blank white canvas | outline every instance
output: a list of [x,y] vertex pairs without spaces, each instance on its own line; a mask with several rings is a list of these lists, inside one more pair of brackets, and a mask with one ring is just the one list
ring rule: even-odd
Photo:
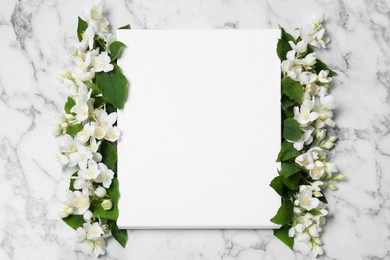
[[118,227],[130,229],[153,228],[278,228],[270,220],[280,207],[280,198],[268,184],[278,174],[276,160],[280,147],[281,135],[280,86],[280,63],[276,53],[277,40],[280,34],[280,30],[119,30],[116,37],[128,46],[118,62],[130,82],[129,94],[125,109],[118,114],[118,125],[122,133],[118,146],[118,176],[120,184],[120,194]]

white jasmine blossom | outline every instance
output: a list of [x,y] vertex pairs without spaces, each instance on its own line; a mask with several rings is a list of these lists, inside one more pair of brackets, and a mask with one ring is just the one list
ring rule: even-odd
[[84,223],[83,225],[84,229],[86,232],[86,238],[89,240],[95,240],[99,238],[104,233],[99,223],[98,222],[94,222],[93,224],[88,223]]
[[100,140],[98,143],[95,138],[91,138],[89,144],[90,145],[86,148],[92,153],[93,159],[94,161],[99,162],[102,160],[102,156],[98,151],[99,147],[101,143]]
[[114,142],[118,140],[120,133],[118,127],[114,126],[115,127],[110,126],[107,128],[107,132],[104,138],[109,141],[112,142]]
[[302,150],[304,145],[309,145],[313,140],[312,134],[313,130],[314,129],[307,129],[309,130],[305,130],[303,134],[299,140],[295,141],[292,142],[295,149],[299,151]]
[[103,11],[103,9],[104,5],[102,1],[95,1],[90,4],[89,8],[87,8],[82,16],[82,19],[89,23],[94,20],[99,20],[104,18]]
[[327,162],[325,163],[325,167],[326,175],[327,179],[331,179],[333,177],[333,173],[337,173],[338,171],[338,170],[335,163]]
[[312,68],[316,63],[317,62],[316,53],[313,52],[313,53],[308,54],[302,59],[296,62],[301,65],[307,70],[311,70]]
[[100,126],[95,123],[88,123],[88,124],[83,127],[88,131],[89,135],[99,140],[103,139],[106,134],[106,129]]
[[327,37],[325,37],[325,27],[322,23],[323,19],[318,17],[312,24],[300,29],[300,35],[302,39],[307,41],[309,45],[310,45],[317,48],[326,48],[326,44],[330,42],[330,39]]
[[314,168],[310,170],[310,175],[313,180],[318,180],[322,178],[325,174],[325,165],[324,163],[320,161],[316,161],[314,165]]
[[316,82],[317,80],[317,75],[313,73],[309,72],[306,71],[299,74],[298,78],[301,84],[303,85],[312,84]]
[[116,35],[113,33],[110,33],[106,34],[106,44],[105,49],[108,53],[112,53],[110,51],[110,46],[115,40],[116,42]]
[[73,207],[73,214],[80,215],[84,214],[88,209],[90,205],[89,195],[85,195],[79,191],[68,191],[66,202],[66,203],[69,207]]
[[112,70],[113,70],[114,66],[109,62],[111,62],[111,58],[109,57],[107,52],[102,52],[97,56],[92,58],[92,64],[95,72],[102,72],[100,71],[108,72]]
[[66,129],[68,125],[67,119],[65,115],[62,113],[56,116],[54,124],[52,126],[52,130],[51,132],[53,136],[57,136],[61,134],[65,133]]
[[77,234],[77,238],[80,242],[86,240],[86,232],[84,228],[82,227],[78,227],[76,230]]
[[116,122],[117,118],[117,113],[115,112],[113,112],[108,115],[106,111],[103,109],[97,109],[94,111],[94,115],[96,119],[96,120],[100,126],[104,127],[113,125]]
[[322,108],[323,109],[327,111],[331,110],[336,108],[336,105],[334,101],[334,97],[331,95],[326,95],[328,96],[321,95],[320,97],[320,101]]
[[78,173],[79,174],[77,175],[85,180],[92,180],[96,178],[100,173],[100,171],[97,163],[93,160],[88,160],[88,163],[86,168],[81,168]]
[[103,187],[108,188],[110,187],[112,180],[114,176],[114,172],[108,168],[105,164],[101,163],[99,163],[100,174],[95,178],[95,182],[98,183],[102,183]]
[[75,139],[81,143],[84,144],[90,139],[90,134],[88,130],[87,132],[87,128],[86,130],[84,126],[84,129],[77,133],[76,137]]
[[97,258],[99,256],[105,254],[105,251],[106,243],[103,237],[99,237],[98,239],[94,240],[92,240],[88,241],[89,246],[90,246],[94,253]]
[[77,190],[81,190],[84,195],[93,195],[93,184],[91,180],[87,180],[79,177],[75,179],[73,184],[73,188]]
[[71,112],[76,114],[76,119],[78,122],[82,122],[88,119],[89,113],[89,108],[87,104],[88,103],[82,102],[84,103],[76,104],[76,105],[72,107]]
[[293,49],[296,53],[300,53],[301,54],[306,52],[307,50],[307,42],[303,40],[299,41],[296,45],[294,42],[290,41],[289,42],[290,47],[291,45],[292,51]]
[[330,71],[327,71],[321,70],[318,75],[317,78],[318,82],[325,84],[331,83],[329,82],[332,80],[329,76],[328,78],[329,72]]
[[93,155],[91,151],[84,145],[81,143],[76,141],[74,144],[77,150],[69,155],[69,160],[68,165],[69,167],[73,167],[77,165],[81,168],[83,168],[87,167],[87,164],[88,160],[92,159]]
[[81,56],[72,56],[72,58],[76,66],[74,69],[74,72],[78,74],[80,74],[85,73],[88,69],[91,63],[91,52],[86,52],[88,53],[81,53]]
[[312,112],[313,107],[313,102],[310,100],[304,100],[304,101],[300,108],[296,106],[295,108],[294,106],[294,119],[302,126],[306,126],[316,120],[319,116],[320,115],[316,112]]
[[93,25],[89,25],[86,30],[82,33],[82,39],[79,46],[80,46],[80,50],[83,51],[87,50],[87,48],[92,49],[93,49],[94,40],[95,34],[94,26]]
[[314,164],[314,159],[315,159],[314,155],[311,151],[307,151],[306,153],[300,155],[295,158],[295,162],[299,165],[306,168],[308,170],[309,170],[313,169],[315,165]]
[[83,224],[83,227],[80,227],[76,229],[78,240],[81,242],[85,242],[90,248],[94,253],[96,257],[97,257],[105,253],[105,248],[106,244],[103,235],[104,235],[104,231],[103,230],[98,222],[94,222],[93,224],[87,222]]
[[305,185],[301,185],[300,188],[297,198],[299,202],[299,206],[307,210],[310,210],[316,208],[319,204],[320,201],[312,196],[313,195],[312,190],[310,187],[310,186]]

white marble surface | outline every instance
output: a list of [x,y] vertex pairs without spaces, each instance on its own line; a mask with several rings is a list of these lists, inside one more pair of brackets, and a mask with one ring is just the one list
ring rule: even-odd
[[[280,24],[290,29],[302,25],[313,12],[324,12],[327,17],[327,24],[333,41],[328,52],[322,52],[318,55],[339,72],[333,91],[339,104],[336,119],[338,123],[340,140],[334,152],[334,159],[348,179],[339,185],[339,191],[328,194],[331,215],[323,237],[327,253],[324,259],[390,259],[390,63],[390,1],[351,0],[347,1],[267,1],[197,0],[193,1],[175,0],[143,0],[123,1],[118,0],[108,2],[109,18],[116,27],[130,22],[134,28],[275,28]],[[86,5],[86,1],[32,0],[27,1],[3,0],[0,4],[0,236],[0,259],[89,259],[94,257],[83,253],[75,241],[74,232],[57,218],[57,211],[64,196],[68,178],[61,171],[53,156],[56,146],[54,139],[49,135],[49,125],[57,112],[61,110],[66,96],[55,76],[65,67],[66,46],[76,40],[75,34],[77,18]],[[207,231],[130,231],[128,245],[124,251],[113,241],[109,242],[107,259],[212,259],[232,260],[237,259],[311,259],[290,251],[268,231],[211,230]]]

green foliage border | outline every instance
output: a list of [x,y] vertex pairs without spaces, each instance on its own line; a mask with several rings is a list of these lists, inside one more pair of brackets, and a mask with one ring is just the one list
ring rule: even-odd
[[[296,141],[300,139],[302,134],[299,124],[294,118],[293,108],[302,104],[304,88],[299,82],[287,77],[282,74],[281,79],[282,137],[282,143],[281,148],[276,161],[281,163],[281,169],[276,177],[271,181],[270,185],[281,197],[282,203],[275,216],[270,220],[274,223],[282,226],[278,229],[273,230],[274,236],[276,237],[292,249],[294,244],[294,237],[289,237],[288,232],[293,223],[293,208],[294,196],[299,190],[299,186],[307,183],[308,171],[295,162],[295,158],[303,153],[304,149],[300,151],[296,150],[288,140],[292,141]],[[277,45],[277,54],[281,61],[286,60],[286,56],[288,51],[292,50],[289,41],[296,43],[300,41],[300,38],[295,39],[293,36],[286,32],[284,28],[280,27],[281,35]],[[330,70],[327,65],[317,58],[317,61],[312,72],[318,74],[321,70],[325,70],[329,71],[328,77],[332,77],[337,75],[335,71]],[[309,45],[306,54],[315,52]],[[325,196],[319,198],[322,202],[327,203]],[[313,212],[314,215],[318,212]]]
[[[103,108],[109,113],[116,111],[123,108],[127,99],[128,87],[128,81],[117,64],[117,61],[120,57],[126,45],[119,41],[113,41],[109,47],[109,53],[114,69],[108,72],[97,72],[89,87],[93,90],[90,98],[94,98],[94,109]],[[110,186],[107,190],[107,195],[103,199],[111,199],[113,206],[110,210],[103,210],[100,199],[91,200],[91,205],[89,209],[91,210],[95,219],[103,220],[109,228],[114,239],[118,241],[121,246],[125,248],[128,238],[127,231],[119,229],[116,223],[119,215],[118,202],[120,197],[119,188],[119,183],[117,177],[117,143],[103,140],[99,148],[102,158],[102,162],[115,173],[114,177]],[[76,229],[86,223],[82,215],[70,215],[62,220],[72,228]],[[77,37],[81,42],[84,31],[88,28],[87,22],[78,17]],[[81,124],[74,124],[67,128],[66,133],[73,137],[84,128]],[[99,48],[100,51],[107,51],[104,40],[99,36],[95,36],[94,43],[94,48]],[[71,114],[71,109],[77,103],[69,96],[64,106],[64,110],[67,114]],[[75,191],[73,186],[77,173],[76,171],[70,179],[69,190]],[[124,25],[118,29],[131,29],[130,25]]]

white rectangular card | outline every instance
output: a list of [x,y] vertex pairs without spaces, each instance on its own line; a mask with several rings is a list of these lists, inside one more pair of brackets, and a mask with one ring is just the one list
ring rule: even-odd
[[116,37],[128,46],[118,62],[130,82],[128,99],[124,111],[119,111],[118,125],[122,133],[118,146],[118,175],[120,186],[120,194],[118,227],[128,229],[155,228],[278,228],[270,220],[280,206],[280,198],[268,184],[278,174],[276,160],[280,147],[281,135],[280,84],[280,62],[276,53],[277,40],[280,36],[280,30],[119,30]]

